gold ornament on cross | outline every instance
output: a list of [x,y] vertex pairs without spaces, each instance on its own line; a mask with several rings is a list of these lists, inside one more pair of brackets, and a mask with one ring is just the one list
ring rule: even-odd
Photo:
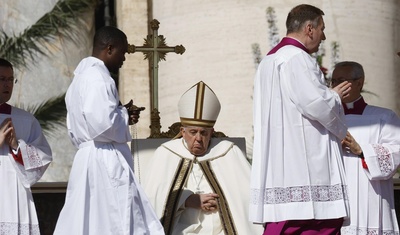
[[179,45],[172,47],[167,46],[165,37],[162,35],[158,35],[158,30],[160,22],[154,18],[150,23],[152,34],[147,35],[147,36],[144,40],[143,46],[136,46],[132,44],[128,44],[128,54],[138,52],[142,52],[144,55],[144,59],[149,60],[151,68],[150,80],[151,92],[152,96],[151,97],[151,133],[150,137],[156,137],[160,135],[160,129],[161,129],[158,105],[158,64],[161,60],[165,60],[166,54],[170,52],[174,52],[178,54],[183,54],[185,51],[185,46]]

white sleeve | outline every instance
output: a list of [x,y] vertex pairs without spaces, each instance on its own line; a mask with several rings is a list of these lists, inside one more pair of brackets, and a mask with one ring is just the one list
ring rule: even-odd
[[303,53],[300,53],[293,57],[282,70],[284,79],[283,83],[287,90],[291,100],[296,106],[300,113],[309,119],[317,121],[341,140],[345,137],[347,128],[345,122],[342,104],[340,98],[337,93],[328,88],[324,80],[323,74],[316,61],[312,60],[310,56]]
[[367,176],[372,180],[382,180],[391,178],[396,173],[400,163],[400,120],[394,112],[392,112],[383,119],[380,125],[381,127],[379,139],[379,143],[372,143],[368,144],[360,145],[363,151],[364,158],[368,168],[366,171]]

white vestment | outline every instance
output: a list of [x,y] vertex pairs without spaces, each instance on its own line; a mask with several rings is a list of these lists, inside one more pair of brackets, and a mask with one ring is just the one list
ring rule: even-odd
[[368,169],[364,169],[361,163],[361,159],[349,152],[345,153],[344,160],[349,193],[350,211],[350,224],[342,227],[342,234],[354,234],[365,235],[369,234],[380,235],[386,235],[399,234],[399,230],[395,211],[393,185],[392,178],[396,171],[400,163],[400,120],[393,111],[383,108],[367,105],[361,115],[346,115],[346,120],[351,134],[361,146]]
[[66,103],[68,112],[67,119],[67,126],[71,139],[75,146],[79,148],[75,156],[69,179],[65,204],[60,214],[54,234],[59,235],[65,234],[84,235],[125,235],[164,234],[161,225],[137,180],[133,172],[133,159],[129,148],[127,144],[131,139],[128,127],[128,114],[126,109],[119,104],[119,98],[115,84],[103,62],[92,56],[82,60],[75,71],[75,77],[66,94]]
[[0,114],[0,124],[6,118],[11,117],[18,141],[24,165],[17,162],[10,153],[9,145],[5,143],[0,147],[0,234],[15,235],[21,234],[34,235],[39,235],[40,231],[35,207],[30,187],[40,179],[52,160],[51,151],[50,147],[42,132],[39,122],[34,118],[32,114],[18,108],[12,107],[11,114]]
[[250,220],[254,222],[276,222],[289,220],[328,219],[347,217],[348,213],[348,202],[346,198],[345,177],[340,142],[345,137],[347,129],[345,123],[343,109],[340,98],[337,93],[327,88],[323,75],[315,59],[299,48],[291,45],[286,45],[273,54],[266,56],[260,64],[254,80],[254,137],[251,188],[250,215]]
[[[166,234],[174,234],[232,235],[236,234],[243,235],[252,235],[262,234],[263,229],[261,225],[255,225],[248,221],[248,211],[250,172],[250,165],[240,149],[230,141],[212,138],[209,148],[204,156],[196,157],[189,152],[181,139],[172,140],[165,143],[158,148],[149,163],[147,175],[142,179],[142,183],[151,203],[155,208],[157,215],[162,221]],[[205,212],[199,209],[185,208],[185,200],[195,192],[202,193],[209,193],[213,192],[219,195],[218,202],[218,212]]]

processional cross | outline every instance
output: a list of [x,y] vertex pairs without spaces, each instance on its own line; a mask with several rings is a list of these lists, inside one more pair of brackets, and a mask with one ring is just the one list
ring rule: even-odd
[[144,59],[148,59],[150,63],[151,67],[150,75],[151,79],[150,81],[151,91],[151,126],[150,124],[151,133],[149,138],[156,138],[163,137],[160,130],[161,128],[159,112],[158,107],[158,63],[162,60],[166,60],[166,53],[170,52],[174,52],[178,54],[183,54],[185,51],[185,47],[181,45],[178,45],[174,47],[168,47],[165,41],[165,37],[162,35],[158,35],[159,21],[154,19],[150,22],[150,26],[152,30],[152,34],[147,35],[144,42],[143,46],[136,46],[132,44],[128,44],[128,53],[142,52],[145,56]]

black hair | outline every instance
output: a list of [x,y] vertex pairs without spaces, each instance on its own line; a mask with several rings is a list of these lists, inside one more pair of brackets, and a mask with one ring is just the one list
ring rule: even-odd
[[12,65],[8,60],[1,58],[0,59],[0,67],[7,67],[12,69],[13,71],[13,67]]
[[127,39],[126,34],[119,29],[115,27],[111,26],[104,26],[96,31],[94,38],[93,45],[93,51],[99,51],[104,49],[109,45],[119,45],[121,44]]

